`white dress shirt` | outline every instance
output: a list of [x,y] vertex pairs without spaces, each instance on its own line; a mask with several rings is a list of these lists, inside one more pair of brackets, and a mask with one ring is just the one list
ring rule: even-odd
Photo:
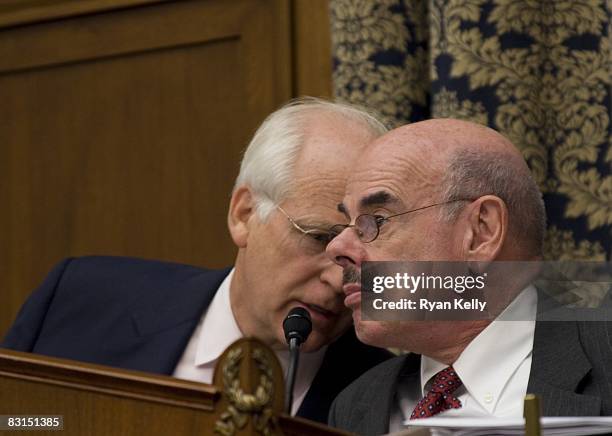
[[[234,272],[233,268],[221,284],[208,308],[202,316],[190,339],[186,348],[173,373],[174,377],[212,384],[215,365],[225,349],[235,341],[243,337],[242,333],[237,324],[230,303],[230,285]],[[305,396],[322,362],[327,346],[314,353],[303,353],[300,357],[300,362],[295,384],[292,408],[292,414],[295,415]],[[285,374],[288,366],[289,358],[288,351],[275,351]]]
[[[441,412],[438,416],[450,417],[454,416],[469,417],[523,417],[523,402],[527,389],[531,365],[537,303],[537,291],[531,284],[519,294],[510,305],[475,338],[471,341],[452,366],[464,384],[454,392],[454,396],[461,401],[462,407]],[[391,414],[390,431],[397,431],[404,428],[403,422],[408,419],[419,401],[430,389],[434,376],[448,365],[422,355],[421,361],[420,376],[415,375],[413,379],[404,379],[398,385],[394,410]]]

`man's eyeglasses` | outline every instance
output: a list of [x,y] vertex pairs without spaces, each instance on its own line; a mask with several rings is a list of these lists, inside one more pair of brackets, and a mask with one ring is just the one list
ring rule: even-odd
[[335,225],[330,228],[331,237],[330,242],[334,237],[338,235],[347,228],[354,228],[359,239],[364,243],[368,243],[374,241],[379,235],[381,226],[392,218],[399,216],[408,214],[430,208],[436,206],[447,204],[460,201],[474,201],[474,199],[457,199],[421,207],[404,212],[388,216],[384,216],[368,214],[359,215],[355,220],[355,224],[339,224]]
[[281,207],[277,205],[277,209],[285,216],[295,229],[304,235],[311,243],[319,248],[323,251],[332,239],[337,235],[327,230],[314,228],[310,229],[305,229],[301,226]]

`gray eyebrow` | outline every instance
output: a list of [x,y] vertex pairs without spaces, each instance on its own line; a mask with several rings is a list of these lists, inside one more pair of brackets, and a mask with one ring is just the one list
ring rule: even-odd
[[372,206],[383,206],[389,204],[397,203],[399,200],[395,197],[385,191],[379,191],[369,195],[365,197],[360,200],[360,207],[364,208]]

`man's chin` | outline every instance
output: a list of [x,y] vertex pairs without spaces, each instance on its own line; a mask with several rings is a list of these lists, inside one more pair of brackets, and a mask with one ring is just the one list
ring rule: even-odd
[[379,344],[385,340],[380,328],[380,322],[374,321],[363,321],[361,318],[361,310],[358,309],[353,311],[353,320],[357,337],[362,343],[380,347],[385,347]]
[[392,343],[392,335],[390,335],[388,329],[384,328],[384,323],[377,321],[360,321],[355,323],[355,329],[358,339],[365,344],[378,347],[384,348],[397,347],[397,344]]
[[[330,341],[314,333],[311,333],[306,342],[302,343],[299,348],[301,352],[305,352],[309,353],[317,351],[330,342]],[[277,339],[274,344],[270,345],[272,349],[279,351],[288,351],[288,345],[284,337]]]
[[310,353],[315,352],[319,350],[330,342],[327,338],[324,338],[319,335],[312,333],[306,342],[301,345],[300,350],[302,352]]

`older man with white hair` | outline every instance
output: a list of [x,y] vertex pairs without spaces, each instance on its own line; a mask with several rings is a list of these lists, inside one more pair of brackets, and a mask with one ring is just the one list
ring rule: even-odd
[[310,312],[314,330],[302,347],[303,355],[295,386],[292,409],[293,414],[324,422],[331,402],[337,393],[365,370],[388,357],[387,352],[360,344],[355,338],[349,310],[343,305],[342,270],[324,254],[330,238],[329,227],[344,217],[335,208],[343,193],[346,179],[353,161],[368,143],[385,132],[384,126],[369,114],[352,106],[308,98],[292,102],[269,116],[259,128],[246,151],[229,205],[228,228],[238,251],[234,268],[215,271],[183,265],[116,257],[90,257],[65,260],[51,272],[44,283],[27,301],[1,345],[6,348],[169,375],[209,383],[217,360],[226,347],[243,336],[257,337],[275,349],[282,364],[286,367],[288,359],[282,323],[290,309],[301,306]]

